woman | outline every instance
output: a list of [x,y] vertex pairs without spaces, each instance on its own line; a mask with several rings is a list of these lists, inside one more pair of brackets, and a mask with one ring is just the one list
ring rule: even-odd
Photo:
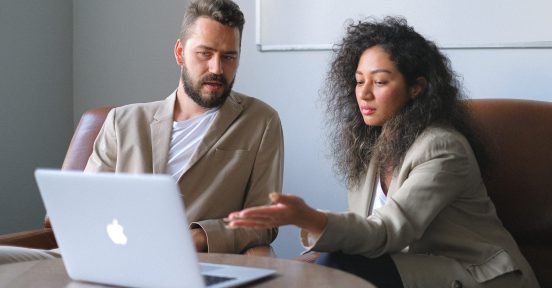
[[468,124],[468,113],[462,103],[459,85],[447,59],[432,42],[425,39],[408,26],[404,19],[387,17],[382,21],[359,22],[349,27],[333,61],[328,78],[328,110],[333,128],[333,148],[338,170],[346,178],[349,189],[349,213],[322,212],[307,206],[302,199],[289,195],[271,194],[273,205],[246,209],[229,215],[229,227],[267,228],[290,224],[300,227],[302,244],[310,250],[324,252],[317,262],[356,274],[381,287],[539,287],[534,275],[513,239],[500,222],[482,180],[477,159],[484,160]]

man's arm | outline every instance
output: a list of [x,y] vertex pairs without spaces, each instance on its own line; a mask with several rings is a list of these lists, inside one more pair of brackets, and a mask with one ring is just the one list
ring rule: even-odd
[[207,240],[207,236],[204,230],[200,228],[192,228],[191,231],[192,239],[197,252],[207,252],[208,248]]
[[115,172],[117,157],[117,141],[115,129],[115,121],[116,107],[109,112],[101,129],[98,134],[93,146],[93,150],[90,156],[84,171],[87,172]]
[[[243,208],[265,205],[270,204],[269,193],[282,191],[283,177],[284,146],[282,128],[278,115],[275,111],[267,123],[258,150],[255,155],[255,159],[247,188],[247,192],[244,201]],[[240,253],[249,248],[262,245],[269,245],[276,237],[278,229],[276,228],[262,230],[246,229],[228,229],[225,222],[221,219],[214,219],[195,222],[191,224],[191,228],[201,228],[205,231],[207,238],[208,252],[236,253]]]

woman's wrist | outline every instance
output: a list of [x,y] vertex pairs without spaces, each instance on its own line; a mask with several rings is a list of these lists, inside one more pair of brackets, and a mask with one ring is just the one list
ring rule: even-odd
[[310,208],[305,215],[302,221],[303,223],[297,225],[304,230],[312,234],[319,235],[323,232],[327,224],[328,219],[326,214],[317,210]]

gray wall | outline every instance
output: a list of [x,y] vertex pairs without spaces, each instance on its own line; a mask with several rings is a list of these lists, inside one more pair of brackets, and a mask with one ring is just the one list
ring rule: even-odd
[[45,213],[34,181],[33,172],[36,167],[60,167],[71,136],[73,127],[72,106],[72,0],[67,0],[1,0],[0,5],[0,123],[0,234],[40,227]]
[[73,57],[74,79],[74,114],[76,122],[85,110],[92,107],[111,105],[120,105],[137,102],[144,102],[161,99],[169,95],[177,87],[179,74],[172,52],[179,30],[180,23],[187,1],[179,0],[93,0],[74,0],[74,53]]

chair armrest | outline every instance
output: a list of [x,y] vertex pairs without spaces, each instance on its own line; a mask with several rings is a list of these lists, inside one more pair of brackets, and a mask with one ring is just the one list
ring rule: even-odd
[[245,250],[243,254],[243,255],[252,256],[256,256],[271,257],[276,258],[276,255],[272,247],[268,245],[264,246],[256,246]]
[[318,252],[311,251],[296,257],[293,259],[295,260],[310,263],[314,263],[318,258],[320,255],[320,253]]
[[0,245],[5,245],[40,249],[52,249],[57,248],[57,243],[53,233],[52,229],[48,228],[38,229],[1,235],[0,236]]

